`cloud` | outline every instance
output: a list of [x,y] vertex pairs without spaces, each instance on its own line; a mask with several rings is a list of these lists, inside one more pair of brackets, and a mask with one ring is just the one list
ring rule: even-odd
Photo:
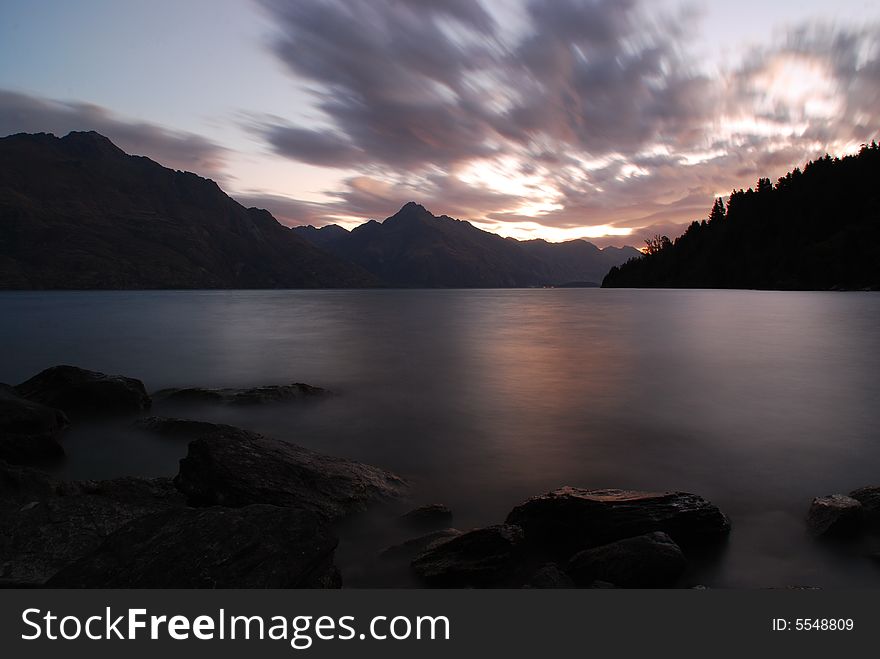
[[154,124],[128,120],[117,116],[101,106],[86,103],[57,101],[0,89],[0,136],[22,132],[50,132],[60,136],[72,131],[96,131],[111,139],[114,143],[128,153],[149,156],[161,164],[221,180],[225,177],[226,150],[208,139],[191,133],[170,130]]
[[689,38],[698,28],[699,13],[686,9],[666,15],[646,0],[526,0],[506,6],[517,7],[523,20],[520,30],[502,29],[482,2],[430,0],[262,0],[261,4],[277,28],[269,46],[296,83],[311,91],[324,128],[302,127],[282,120],[261,122],[255,129],[276,153],[308,163],[362,171],[362,176],[349,178],[326,207],[331,214],[381,217],[412,197],[439,211],[504,226],[531,222],[561,230],[596,224],[644,235],[673,230],[707,214],[715,195],[752,184],[760,176],[775,177],[825,150],[840,151],[876,136],[880,118],[880,30],[875,26],[846,27],[804,23],[783,33],[771,44],[752,48],[740,63],[710,74],[689,51]]

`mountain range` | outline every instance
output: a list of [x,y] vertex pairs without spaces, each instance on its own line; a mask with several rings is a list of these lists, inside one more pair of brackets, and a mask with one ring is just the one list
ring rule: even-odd
[[439,287],[523,287],[574,284],[597,285],[612,266],[618,265],[639,254],[634,248],[598,247],[584,240],[550,243],[543,240],[518,241],[481,230],[468,222],[445,216],[436,217],[416,202],[409,202],[394,215],[381,222],[372,220],[349,231],[336,225],[328,225],[319,229],[309,226],[294,228],[299,235],[332,254],[363,267],[389,286],[430,288]]
[[224,193],[216,183],[192,173],[168,169],[145,157],[128,155],[103,136],[94,132],[73,132],[60,138],[50,134],[17,134],[0,139],[0,289],[88,289],[414,287],[522,287],[578,283],[597,285],[610,268],[639,253],[632,248],[599,248],[583,240],[555,243],[506,239],[447,216],[435,217],[419,204],[409,203],[383,222],[370,221],[350,231],[338,226],[287,228],[265,210],[244,207]]

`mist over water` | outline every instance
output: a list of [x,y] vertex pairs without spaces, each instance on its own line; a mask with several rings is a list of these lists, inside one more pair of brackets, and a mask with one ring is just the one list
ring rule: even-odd
[[[724,555],[687,575],[692,582],[716,586],[879,586],[880,568],[862,554],[878,547],[833,547],[808,539],[803,521],[811,497],[880,483],[880,293],[853,293],[562,289],[556,290],[57,292],[0,293],[0,381],[16,384],[50,365],[64,363],[143,379],[149,391],[175,386],[238,387],[299,381],[332,389],[339,396],[300,404],[239,408],[208,406],[179,410],[156,405],[152,413],[183,415],[237,425],[329,453],[382,466],[413,480],[412,499],[373,512],[342,527],[339,560],[347,585],[379,583],[362,558],[408,536],[387,521],[408,506],[441,501],[453,508],[458,529],[499,522],[521,500],[562,485],[692,491],[708,497],[732,517],[733,531]],[[76,426],[62,439],[69,457],[60,474],[70,478],[174,475],[187,443],[129,430],[128,421]]]

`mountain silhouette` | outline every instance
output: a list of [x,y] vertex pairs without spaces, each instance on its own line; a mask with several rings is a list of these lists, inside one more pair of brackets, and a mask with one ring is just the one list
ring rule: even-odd
[[396,213],[382,222],[371,220],[349,231],[331,224],[320,229],[309,226],[294,229],[303,237],[331,253],[355,263],[372,273],[386,285],[400,287],[520,287],[560,285],[572,282],[599,283],[612,266],[618,265],[640,252],[632,248],[607,248],[603,250],[584,240],[575,240],[562,243],[549,243],[543,240],[517,241],[479,229],[468,222],[445,216],[435,216],[422,206],[410,201]]
[[120,289],[348,287],[376,285],[376,279],[361,268],[322,251],[274,219],[268,211],[243,207],[225,194],[216,183],[192,173],[168,169],[147,158],[128,155],[106,138],[96,132],[73,132],[60,139],[50,134],[17,134],[0,139],[0,289]]
[[877,255],[880,235],[880,146],[873,143],[862,147],[858,154],[839,158],[825,157],[793,170],[773,184],[766,178],[761,178],[754,189],[733,191],[726,209],[721,198],[716,201],[708,219],[692,223],[682,235],[673,241],[661,236],[648,242],[647,253],[611,270],[602,285],[608,287],[660,287],[778,289],[783,290],[880,289],[880,259]]

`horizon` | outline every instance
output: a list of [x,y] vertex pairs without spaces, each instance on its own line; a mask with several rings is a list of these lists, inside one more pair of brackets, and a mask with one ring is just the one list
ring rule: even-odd
[[[212,179],[242,205],[265,208],[286,226],[336,224],[345,228],[385,217],[407,199],[505,237],[558,242],[581,238],[600,246],[638,246],[655,234],[677,236],[693,221],[707,217],[714,199],[766,176],[772,180],[826,153],[842,157],[880,136],[880,6],[861,0],[847,0],[831,8],[816,0],[772,4],[627,0],[586,0],[435,3],[304,1],[293,6],[273,1],[115,4],[92,0],[74,8],[39,2],[12,4],[0,30],[0,134],[96,130],[123,149]],[[46,56],[20,58],[17,54],[39,51]]]

